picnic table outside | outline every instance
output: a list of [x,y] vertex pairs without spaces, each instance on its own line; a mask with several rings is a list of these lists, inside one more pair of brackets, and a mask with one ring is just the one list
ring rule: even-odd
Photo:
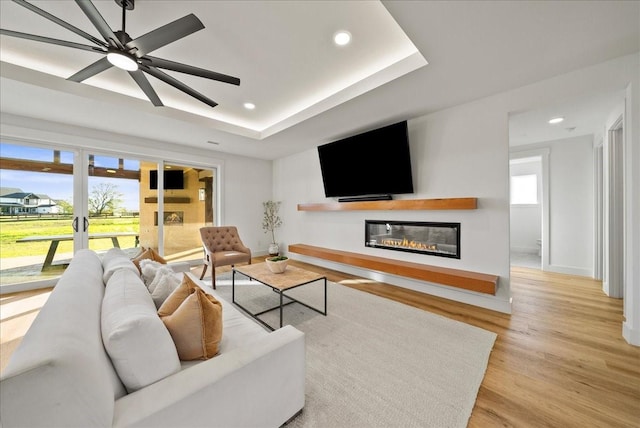
[[[19,243],[32,242],[52,241],[51,243],[41,270],[42,271],[48,270],[54,268],[53,261],[54,256],[60,242],[73,240],[74,236],[70,234],[69,235],[33,236],[22,238],[15,241]],[[114,232],[112,233],[99,233],[89,234],[89,239],[111,239],[114,247],[120,248],[118,237],[135,236],[135,247],[139,245],[139,232]]]

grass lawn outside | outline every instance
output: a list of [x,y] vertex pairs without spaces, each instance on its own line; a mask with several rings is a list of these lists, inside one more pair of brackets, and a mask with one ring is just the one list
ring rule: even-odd
[[[41,219],[27,218],[16,220],[15,218],[10,220],[0,220],[0,258],[9,258],[40,255],[45,256],[50,246],[50,241],[16,243],[16,241],[22,238],[33,236],[68,235],[73,233],[71,222],[71,218],[63,219]],[[139,217],[110,217],[106,218],[90,218],[90,233],[135,232],[139,232]],[[113,247],[111,239],[95,239],[90,241],[90,248],[96,250],[106,250]],[[118,237],[121,248],[133,248],[135,244],[135,236]],[[73,241],[61,241],[56,253],[73,253]]]

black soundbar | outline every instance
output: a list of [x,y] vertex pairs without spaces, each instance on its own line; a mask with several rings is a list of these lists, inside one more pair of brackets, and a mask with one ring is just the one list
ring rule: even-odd
[[366,196],[346,197],[340,198],[339,197],[338,202],[350,202],[371,201],[392,200],[392,196],[389,194],[385,194],[387,195],[370,195]]

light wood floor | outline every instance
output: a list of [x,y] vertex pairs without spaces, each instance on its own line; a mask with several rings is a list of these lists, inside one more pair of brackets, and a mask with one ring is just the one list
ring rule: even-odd
[[[600,283],[586,278],[542,272],[537,270],[513,267],[512,274],[513,315],[507,315],[427,295],[398,287],[374,282],[308,264],[292,261],[295,265],[325,274],[329,280],[385,297],[492,331],[498,335],[468,427],[640,427],[640,348],[628,345],[621,336],[622,301],[608,298],[602,293]],[[3,296],[0,300],[0,361],[4,367],[9,354],[14,348],[48,294],[46,290]],[[222,273],[230,268],[219,268],[217,272]]]

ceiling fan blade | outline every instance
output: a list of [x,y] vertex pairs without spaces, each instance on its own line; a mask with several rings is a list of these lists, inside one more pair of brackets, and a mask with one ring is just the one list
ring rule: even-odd
[[106,54],[106,51],[100,48],[101,47],[87,45],[51,38],[26,33],[18,32],[10,30],[0,29],[0,34],[8,36],[46,43],[51,44],[74,48],[84,50]]
[[202,23],[193,13],[183,17],[143,35],[127,43],[127,48],[133,48],[137,49],[136,56],[140,57],[159,48],[182,38],[204,28]]
[[108,47],[108,45],[103,41],[66,22],[26,1],[22,0],[12,0],[17,4],[24,7],[41,16],[65,28],[90,41],[104,47]]
[[240,85],[240,80],[239,78],[223,74],[200,68],[183,64],[176,62],[160,58],[149,56],[140,59],[144,63],[148,62],[145,60],[150,60],[149,66],[175,71],[200,77],[214,80],[236,85]]
[[114,46],[124,50],[124,46],[90,0],[76,0],[76,2],[85,14],[100,33],[110,46]]
[[76,73],[67,79],[76,82],[81,82],[95,75],[112,67],[113,66],[105,57],[100,60],[92,64]]
[[163,106],[162,102],[155,91],[142,71],[137,70],[128,72],[152,103],[155,107]]
[[219,105],[210,99],[189,87],[179,81],[171,76],[153,67],[146,66],[142,65],[141,69],[151,75],[159,79],[181,91],[187,94],[212,107]]

